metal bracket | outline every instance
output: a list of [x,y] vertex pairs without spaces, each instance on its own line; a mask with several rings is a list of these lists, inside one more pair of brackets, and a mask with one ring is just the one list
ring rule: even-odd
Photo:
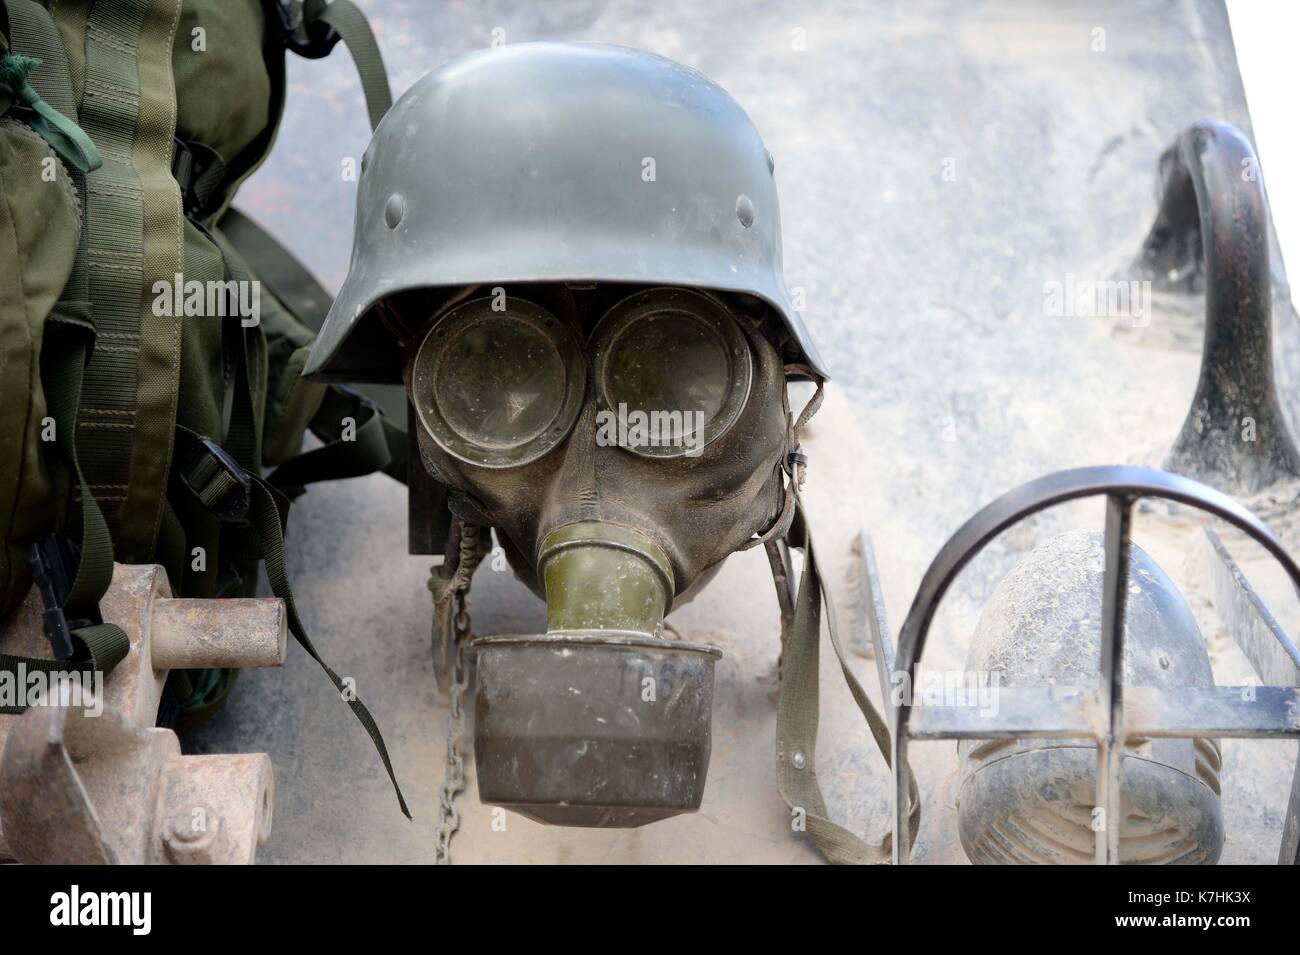
[[[1238,494],[1254,494],[1275,483],[1300,477],[1300,454],[1289,431],[1277,394],[1272,357],[1272,288],[1269,257],[1269,214],[1258,158],[1244,133],[1229,124],[1202,121],[1185,130],[1160,159],[1161,198],[1159,211],[1138,259],[1138,269],[1159,281],[1172,274],[1203,275],[1205,298],[1204,348],[1196,392],[1180,432],[1166,460],[1164,467]],[[1248,421],[1254,427],[1253,441],[1241,438]]]

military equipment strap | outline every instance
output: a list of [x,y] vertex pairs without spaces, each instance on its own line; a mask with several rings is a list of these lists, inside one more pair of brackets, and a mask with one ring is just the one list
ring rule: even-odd
[[[110,584],[113,571],[113,546],[105,520],[82,470],[76,449],[77,421],[84,374],[96,335],[86,294],[85,239],[84,229],[73,270],[61,299],[45,322],[40,356],[42,385],[48,413],[54,424],[53,451],[76,484],[76,534],[80,540],[79,555],[73,552],[66,537],[51,535],[32,545],[33,571],[45,605],[44,624],[57,660],[0,654],[0,670],[17,674],[20,666],[28,672],[109,671],[129,652],[129,638],[119,626],[102,622],[98,604]],[[4,0],[3,10],[16,46],[37,55],[22,72],[16,100],[33,108],[35,117],[24,117],[74,169],[71,173],[80,201],[85,202],[85,174],[103,164],[97,149],[71,118],[76,108],[65,54],[56,27],[46,8],[28,0]],[[36,77],[40,92],[26,83],[31,69],[38,62],[47,66]],[[13,706],[0,711],[13,714],[21,709]]]
[[[79,628],[73,632],[77,649],[75,655],[66,661],[26,657],[0,653],[0,673],[11,673],[19,685],[28,685],[24,675],[39,672],[61,676],[75,672],[82,674],[83,686],[86,691],[92,688],[88,678],[91,673],[108,673],[125,657],[130,648],[129,639],[121,628],[115,625],[105,623]],[[28,707],[0,703],[0,715],[19,715]]]
[[246,261],[257,262],[257,276],[294,317],[315,329],[320,329],[332,303],[332,297],[304,265],[276,239],[252,219],[233,207],[224,212],[217,229]]
[[174,143],[174,151],[172,159],[172,173],[180,189],[184,211],[188,217],[198,219],[211,201],[218,193],[227,175],[227,164],[219,152],[213,148],[197,142],[184,140],[176,136]]
[[[792,600],[785,556],[775,541],[767,544],[782,607],[782,653],[777,725],[777,766],[779,791],[792,812],[801,814],[810,838],[831,864],[884,864],[890,861],[892,837],[887,835],[880,845],[872,845],[830,819],[816,776],[816,746],[819,717],[819,649],[822,605],[826,608],[827,628],[841,671],[887,765],[891,761],[889,728],[850,668],[839,641],[833,603],[822,579],[801,506],[791,533],[793,546],[803,546],[805,558],[797,599]],[[920,801],[915,777],[909,772],[909,827],[913,842],[920,823]]]
[[[56,439],[54,446],[77,484],[80,510],[80,556],[68,594],[61,596],[41,566],[45,541],[33,546],[34,572],[44,600],[46,629],[56,650],[66,638],[65,659],[53,660],[0,654],[0,672],[59,672],[73,670],[108,672],[130,651],[129,639],[120,626],[102,622],[97,605],[111,582],[113,570],[113,548],[107,525],[79,464],[74,441],[79,395],[94,329],[86,318],[55,313],[47,317],[42,352],[42,376],[49,414],[54,421]],[[22,712],[18,707],[0,707],[0,713]]]
[[56,312],[47,317],[42,353],[43,381],[49,414],[55,423],[56,437],[55,446],[76,483],[80,509],[80,540],[81,554],[74,582],[64,604],[64,611],[74,618],[89,619],[96,617],[98,603],[111,582],[113,567],[113,546],[105,520],[83,472],[76,451],[75,426],[83,376],[94,332],[88,321]]
[[54,18],[74,36],[84,36],[84,50],[74,50],[74,75],[79,63],[84,82],[79,121],[103,153],[104,167],[89,175],[84,216],[91,300],[95,303],[95,328],[101,343],[92,356],[79,412],[79,451],[114,536],[118,557],[128,563],[152,563],[163,515],[178,397],[182,317],[155,313],[149,306],[160,282],[169,289],[182,271],[182,209],[171,167],[176,108],[172,69],[173,36],[179,18],[180,0],[116,0],[112,3],[55,5]]
[[[306,485],[320,481],[355,477],[393,468],[393,446],[405,448],[405,436],[388,427],[378,405],[358,392],[339,386],[330,386],[310,428],[326,444],[322,447],[300,454],[283,463],[267,479],[272,485],[291,496],[299,494]],[[245,354],[237,355],[234,402],[225,446],[245,470],[253,471],[259,462],[246,441],[256,428]],[[252,276],[242,263],[247,256],[235,245],[227,233],[204,230],[221,250],[228,272],[239,281],[252,282]],[[266,242],[278,248],[282,259],[288,259],[294,268],[305,273],[305,269],[272,239],[258,229]],[[327,308],[329,299],[322,290]]]
[[[326,393],[320,409],[312,422],[312,431],[325,442],[323,446],[292,457],[267,477],[269,484],[293,496],[309,483],[361,476],[389,468],[392,459],[384,417],[375,403],[357,392],[341,386],[331,386]],[[399,443],[405,444],[403,435]]]
[[392,97],[382,57],[370,26],[361,10],[350,0],[335,0],[327,5],[326,0],[306,0],[302,11],[309,31],[313,24],[323,24],[332,29],[348,48],[356,66],[365,96],[371,129],[375,129],[392,104]]
[[796,377],[815,381],[815,391],[796,420],[790,409],[788,388],[782,388],[783,411],[787,424],[786,453],[779,467],[782,475],[783,504],[775,520],[767,530],[745,542],[737,550],[744,551],[761,544],[766,546],[771,542],[785,538],[788,534],[796,515],[798,494],[803,484],[808,459],[800,450],[800,440],[803,429],[822,404],[826,379],[804,364],[786,364],[783,370],[788,382]]
[[[223,327],[223,348],[228,352],[232,379],[228,385],[223,446],[243,469],[256,473],[261,463],[261,434],[257,411],[257,401],[250,362],[257,349],[256,331],[251,327],[244,327],[242,316],[232,307]],[[210,240],[221,255],[226,273],[239,283],[252,287],[254,280],[241,258],[218,233],[196,222],[195,226]]]
[[[327,446],[295,457],[281,465],[268,479],[279,488],[286,490],[322,480],[360,476],[379,470],[405,484],[409,458],[407,436],[372,399],[355,391],[332,385],[309,427]],[[222,217],[216,233],[225,248],[229,247],[245,260],[258,262],[258,277],[297,319],[318,330],[332,305],[332,298],[309,271],[288,249],[252,219],[232,207]],[[350,416],[355,423],[356,434],[347,441],[341,439],[341,422]]]
[[181,480],[214,514],[227,520],[247,519],[265,566],[272,593],[285,601],[290,632],[307,653],[320,665],[367,732],[386,769],[404,815],[412,818],[401,791],[382,735],[371,714],[355,693],[319,655],[299,617],[288,578],[284,555],[283,530],[288,508],[288,500],[267,481],[245,471],[211,441],[178,425],[175,442]]
[[410,820],[411,814],[400,788],[382,734],[369,711],[351,687],[346,687],[336,672],[324,662],[312,643],[298,615],[288,580],[283,551],[282,516],[276,493],[266,481],[255,477],[253,481],[252,521],[254,530],[264,557],[268,580],[273,593],[285,601],[288,614],[289,629],[306,652],[317,662],[346,701],[359,721],[366,730],[385,767],[397,797],[401,811]]

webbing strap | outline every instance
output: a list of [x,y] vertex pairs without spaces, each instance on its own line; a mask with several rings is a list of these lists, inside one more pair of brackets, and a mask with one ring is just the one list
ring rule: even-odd
[[[101,623],[80,628],[74,631],[74,642],[78,650],[73,657],[67,660],[36,658],[0,653],[0,670],[17,674],[19,663],[29,672],[57,673],[74,671],[107,673],[126,656],[130,649],[129,640],[122,629],[115,624]],[[22,712],[25,708],[20,707],[0,708],[0,713],[12,714]]]
[[219,152],[213,148],[201,143],[183,140],[178,137],[174,141],[175,149],[172,160],[172,171],[182,195],[182,202],[186,215],[201,220],[203,211],[217,194],[227,175],[227,164]]
[[[53,618],[71,646],[71,657],[57,660],[0,654],[0,670],[11,672],[108,672],[129,653],[130,641],[120,626],[101,622],[98,603],[112,582],[113,546],[107,525],[77,455],[77,420],[85,369],[95,341],[95,328],[87,295],[86,237],[83,229],[73,268],[57,306],[45,320],[40,355],[40,372],[47,413],[54,423],[54,442],[48,447],[76,484],[75,514],[69,521],[70,538],[81,541],[75,571],[65,565],[67,593],[59,593],[48,578],[43,589],[47,628]],[[16,100],[32,110],[24,119],[69,163],[79,201],[86,202],[85,172],[97,169],[103,162],[98,150],[74,120],[77,114],[68,61],[55,23],[43,5],[27,0],[5,0],[4,5],[15,47],[33,56],[24,63],[17,57],[8,57],[8,67],[17,71],[6,80],[16,90]],[[41,560],[43,554],[72,553],[71,548],[58,546],[45,550],[33,547],[34,560]],[[21,708],[9,707],[0,712],[15,713]]]
[[100,599],[110,585],[113,569],[113,544],[103,515],[86,479],[77,454],[75,426],[89,344],[95,332],[86,320],[55,311],[47,317],[42,350],[42,378],[49,414],[55,423],[56,435],[55,448],[77,485],[80,508],[80,531],[81,553],[74,583],[64,604],[65,613],[71,617],[89,618],[94,616]]
[[382,735],[370,712],[350,688],[345,688],[343,681],[333,669],[325,663],[311,641],[298,615],[289,583],[284,558],[281,512],[272,487],[262,479],[254,477],[251,518],[252,526],[265,562],[267,575],[273,594],[284,600],[287,609],[289,630],[307,653],[317,662],[346,701],[368,734],[384,765],[397,797],[402,813],[410,820],[411,815],[400,788]]
[[259,555],[264,562],[272,593],[286,602],[289,631],[302,647],[322,668],[367,732],[385,767],[404,815],[412,817],[397,780],[382,734],[369,710],[318,653],[298,615],[285,564],[283,531],[288,505],[287,499],[268,482],[252,474],[238,472],[239,467],[229,456],[214,449],[210,441],[179,425],[176,434],[177,459],[184,469],[182,480],[197,497],[225,519],[243,517],[229,508],[229,492],[247,487],[249,493],[247,518]]
[[232,206],[222,215],[218,228],[244,260],[257,263],[257,276],[295,318],[318,331],[332,304],[332,297],[304,265],[273,236],[252,219]]
[[392,104],[392,97],[382,57],[370,26],[361,10],[350,0],[335,0],[327,5],[326,0],[306,0],[304,7],[304,18],[309,25],[316,22],[323,23],[334,29],[351,53],[358,72],[366,101],[371,129],[375,129]]
[[[106,674],[125,657],[130,648],[129,641],[124,631],[114,624],[102,623],[73,630],[74,644],[78,650],[70,660],[55,660],[0,653],[0,672],[11,673],[20,683],[22,675],[37,672],[60,675],[78,673],[88,689],[90,675],[97,672]],[[26,706],[0,704],[0,715],[18,715],[26,710]]]
[[[792,614],[783,614],[781,668],[777,724],[777,770],[779,791],[792,812],[802,811],[808,835],[829,862],[836,864],[887,864],[891,859],[892,834],[874,846],[830,819],[816,776],[816,746],[819,718],[819,651],[822,605],[826,608],[827,628],[832,646],[851,693],[887,765],[891,761],[889,728],[850,668],[839,640],[832,598],[823,584],[806,521],[801,523],[805,564]],[[915,777],[909,772],[909,827],[913,843],[920,824],[920,801]],[[789,585],[776,571],[777,560],[773,564],[778,590]],[[777,544],[768,543],[770,552]]]
[[323,446],[293,457],[270,474],[267,479],[275,487],[292,495],[310,483],[361,476],[387,469],[391,463],[389,435],[384,418],[376,404],[354,391],[338,386],[330,386],[312,424],[312,431],[325,442]]
[[[169,288],[183,268],[180,196],[170,170],[177,111],[172,70],[172,42],[180,12],[180,0],[116,0],[91,6],[84,29],[84,93],[79,120],[104,155],[104,167],[88,176],[85,222],[90,290],[98,342],[87,373],[80,411],[78,448],[115,538],[119,558],[128,563],[152,563],[164,509],[179,386],[182,318],[153,310],[155,282],[164,281]],[[55,19],[76,25],[78,6],[61,3],[54,8]]]
[[[327,446],[304,453],[285,462],[268,478],[276,487],[288,491],[316,481],[360,476],[380,470],[397,481],[408,483],[408,436],[370,398],[346,388],[331,385],[309,427]],[[295,318],[319,330],[333,300],[308,269],[272,235],[250,218],[232,207],[223,215],[216,233],[224,249],[233,249],[234,255],[227,253],[228,259],[258,262],[258,276]],[[351,417],[357,430],[350,441],[341,440],[341,422]]]
[[[95,333],[87,318],[56,312],[47,317],[42,350],[42,378],[49,414],[56,426],[54,448],[78,487],[81,549],[74,580],[60,608],[67,620],[91,621],[70,631],[74,652],[70,660],[51,660],[0,654],[0,670],[18,674],[20,670],[49,672],[74,670],[109,672],[130,650],[129,639],[121,626],[100,622],[98,604],[111,582],[113,570],[113,547],[107,525],[80,466],[75,446],[75,424],[87,353]],[[0,713],[18,713],[20,707],[0,707]]]
[[799,491],[804,481],[807,459],[800,451],[800,442],[803,429],[823,403],[825,379],[808,366],[800,364],[786,364],[783,371],[788,381],[795,375],[806,377],[816,383],[815,391],[796,420],[790,409],[788,389],[782,388],[783,411],[787,425],[785,452],[780,465],[780,478],[783,489],[783,503],[777,517],[768,529],[756,537],[752,537],[737,549],[742,551],[786,537],[794,520]]
[[[260,356],[262,343],[258,328],[245,328],[232,307],[223,330],[223,347],[229,354],[233,379],[228,386],[228,418],[222,447],[246,470],[254,473],[259,467],[261,459],[261,419],[258,413],[259,391],[254,377],[258,370],[253,367],[254,356]],[[220,253],[227,273],[236,281],[251,286],[254,280],[243,260],[220,233],[194,223]]]

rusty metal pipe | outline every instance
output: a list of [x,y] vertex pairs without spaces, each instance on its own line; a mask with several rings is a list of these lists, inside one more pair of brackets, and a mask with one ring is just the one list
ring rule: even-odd
[[175,598],[154,600],[150,623],[150,650],[154,670],[214,667],[269,667],[282,665],[286,653],[287,619],[283,602],[275,597],[214,600]]

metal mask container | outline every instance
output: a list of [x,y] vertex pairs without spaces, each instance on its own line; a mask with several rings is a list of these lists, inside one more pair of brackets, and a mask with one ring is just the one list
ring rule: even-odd
[[714,664],[721,653],[712,647],[658,640],[634,633],[602,632],[535,636],[499,636],[476,640],[479,680],[475,717],[475,754],[480,798],[546,824],[594,827],[635,827],[699,808],[710,759]]
[[598,522],[579,522],[554,530],[542,544],[538,565],[546,587],[549,631],[543,635],[497,636],[474,640],[479,678],[475,715],[475,755],[479,798],[547,824],[593,827],[635,827],[699,808],[710,758],[714,664],[722,653],[713,647],[665,640],[656,635],[673,597],[672,574],[666,557],[637,531]]

